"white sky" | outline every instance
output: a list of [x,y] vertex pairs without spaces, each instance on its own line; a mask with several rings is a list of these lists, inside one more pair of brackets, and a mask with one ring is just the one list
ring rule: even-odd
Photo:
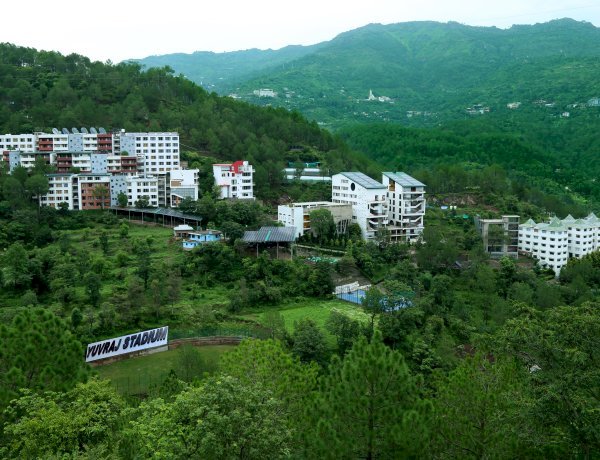
[[4,0],[0,8],[0,41],[68,54],[73,52],[87,56],[93,60],[118,62],[125,59],[177,52],[242,50],[251,48],[276,49],[292,44],[308,45],[331,39],[340,33],[371,23],[386,24],[416,20],[455,21],[470,25],[509,27],[513,24],[530,24],[565,17],[588,21],[600,27],[600,0],[317,0],[166,0],[94,0],[90,1],[58,0],[49,1],[21,0]]

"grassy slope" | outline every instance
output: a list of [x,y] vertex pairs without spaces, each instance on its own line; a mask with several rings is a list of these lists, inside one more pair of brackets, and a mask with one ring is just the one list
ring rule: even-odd
[[[367,317],[360,306],[347,302],[339,300],[330,300],[306,299],[286,306],[279,310],[285,321],[286,330],[291,333],[294,331],[295,323],[305,318],[309,318],[315,321],[318,326],[322,329],[326,336],[330,346],[334,347],[334,337],[328,333],[325,327],[326,322],[333,310],[339,311],[354,319],[361,321],[367,321]],[[249,313],[242,316],[246,319],[261,322],[265,313],[264,311]]]
[[[136,358],[128,359],[96,368],[100,378],[110,379],[119,392],[126,394],[139,394],[146,393],[152,386],[162,383],[171,370],[178,370],[178,361],[182,348],[153,354]],[[236,346],[230,345],[215,345],[211,346],[197,347],[198,351],[207,364],[207,368],[215,368],[221,355]]]

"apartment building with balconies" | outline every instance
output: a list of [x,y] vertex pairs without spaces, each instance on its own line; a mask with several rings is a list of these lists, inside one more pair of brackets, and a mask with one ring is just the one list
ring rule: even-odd
[[[95,173],[97,174],[79,174],[75,177],[78,184],[78,210],[101,209],[107,208],[111,206],[110,188],[110,174]],[[98,191],[101,188],[105,193],[99,195]]]
[[360,172],[342,172],[332,177],[332,203],[344,203],[351,204],[353,209],[352,222],[358,224],[365,239],[374,239],[379,229],[387,227],[388,221],[387,187],[381,183]]
[[424,219],[426,206],[425,191],[426,186],[422,183],[404,172],[384,172],[382,176],[382,183],[387,189],[386,193],[388,209],[388,228],[391,241],[396,242],[415,242],[419,240],[423,232],[424,226]]

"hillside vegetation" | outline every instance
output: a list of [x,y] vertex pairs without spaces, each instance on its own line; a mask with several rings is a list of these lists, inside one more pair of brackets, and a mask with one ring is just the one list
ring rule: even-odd
[[[600,30],[589,23],[563,19],[542,24],[517,26],[504,30],[493,27],[472,27],[456,23],[416,22],[386,25],[372,24],[343,34],[310,50],[306,55],[266,69],[259,75],[241,72],[234,78],[243,83],[224,88],[255,104],[286,107],[300,112],[341,134],[351,147],[366,154],[385,168],[417,173],[419,169],[440,172],[422,176],[433,192],[438,177],[448,177],[448,170],[439,170],[440,164],[452,165],[462,171],[500,165],[518,188],[517,197],[540,204],[552,212],[578,212],[577,207],[597,209],[600,190],[597,179],[600,175],[600,164],[596,160],[600,152],[597,126],[600,109],[592,102],[600,93],[600,82],[596,76],[600,70]],[[469,180],[455,181],[452,191],[464,191],[466,186],[479,186],[480,177],[473,175]],[[271,88],[278,93],[277,97],[256,97],[251,93],[258,88]],[[206,60],[201,64],[191,56],[185,60],[187,66],[210,67]],[[236,58],[254,59],[252,52],[239,52]],[[222,62],[229,58],[227,54],[212,56]],[[366,100],[371,89],[376,100]],[[153,57],[155,63],[161,63],[161,57]]]
[[[280,56],[288,56],[289,62],[277,61],[260,75],[255,75],[256,67],[245,73],[237,69],[235,76],[227,71],[225,63],[233,57],[233,52],[216,55],[212,64],[194,54],[175,62],[172,55],[153,57],[139,62],[150,66],[173,64],[176,71],[183,71],[194,80],[194,72],[206,74],[213,71],[212,65],[221,67],[222,79],[238,83],[224,88],[226,92],[237,91],[241,97],[250,97],[253,89],[264,87],[272,88],[280,93],[278,98],[263,98],[256,101],[296,108],[315,119],[339,125],[342,120],[389,119],[421,124],[437,124],[440,120],[465,118],[465,108],[478,103],[496,109],[515,101],[550,100],[558,107],[587,100],[600,94],[600,84],[594,76],[599,72],[600,30],[589,23],[563,19],[542,24],[515,26],[505,30],[492,27],[474,27],[456,23],[414,22],[385,25],[373,24],[341,34],[332,40],[304,50],[310,52],[300,57],[281,51]],[[366,102],[370,89],[377,96],[388,96],[394,103]],[[258,62],[260,54],[250,50],[237,52],[236,59],[246,58]],[[407,121],[406,111],[422,112]]]
[[210,91],[215,91],[221,94],[225,94],[227,90],[254,75],[258,74],[266,69],[284,68],[287,63],[311,53],[318,49],[319,45],[303,46],[297,46],[287,46],[278,50],[266,50],[252,49],[241,51],[219,53],[204,51],[197,51],[191,54],[181,53],[176,53],[165,55],[150,56],[142,59],[133,59],[129,62],[136,62],[147,68],[168,66]]
[[247,159],[255,166],[258,195],[266,198],[276,193],[281,183],[281,170],[287,160],[323,161],[332,170],[350,169],[365,166],[368,162],[352,152],[330,134],[296,112],[289,112],[285,109],[261,108],[208,92],[185,78],[174,76],[172,69],[164,68],[142,71],[139,64],[105,64],[74,54],[68,56],[5,44],[0,44],[0,133],[25,133],[59,127],[102,126],[108,129],[123,128],[129,131],[179,131],[183,150],[190,150],[224,160]]
[[[427,184],[429,193],[463,193],[469,191],[480,191],[494,193],[514,201],[522,201],[535,204],[549,211],[565,216],[570,213],[582,215],[590,209],[598,209],[600,197],[600,185],[596,180],[599,171],[597,162],[593,160],[597,150],[591,148],[585,153],[578,152],[563,156],[556,150],[544,149],[529,136],[486,129],[478,124],[474,123],[457,129],[426,129],[408,128],[393,124],[354,125],[341,130],[340,134],[350,145],[390,170],[407,170]],[[487,202],[499,204],[502,198],[488,198]]]

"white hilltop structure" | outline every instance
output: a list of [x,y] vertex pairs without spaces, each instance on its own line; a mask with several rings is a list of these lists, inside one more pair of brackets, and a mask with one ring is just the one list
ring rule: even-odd
[[527,254],[538,260],[538,264],[543,267],[551,268],[558,277],[561,269],[567,263],[568,259],[573,257],[580,258],[600,248],[600,219],[592,213],[583,219],[576,219],[569,215],[564,219],[553,218],[547,223],[537,223],[531,219],[519,226],[519,239],[518,248],[520,252]]

